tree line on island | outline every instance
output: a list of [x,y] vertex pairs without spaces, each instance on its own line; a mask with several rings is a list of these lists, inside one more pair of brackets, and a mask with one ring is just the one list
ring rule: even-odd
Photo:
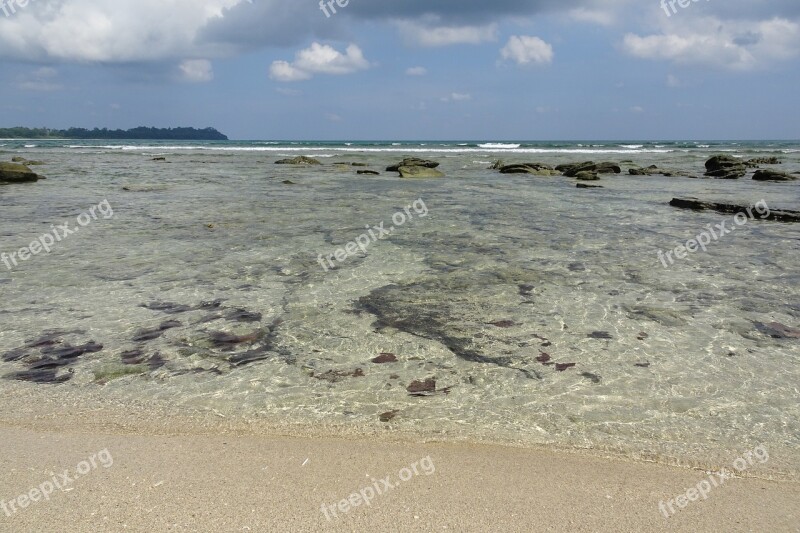
[[214,128],[209,127],[202,129],[190,127],[165,128],[139,127],[126,130],[110,130],[106,128],[95,128],[90,130],[85,128],[71,128],[63,130],[40,128],[12,127],[14,128],[0,128],[0,138],[13,139],[79,139],[104,140],[108,139],[123,140],[191,140],[214,141],[225,141],[229,138]]

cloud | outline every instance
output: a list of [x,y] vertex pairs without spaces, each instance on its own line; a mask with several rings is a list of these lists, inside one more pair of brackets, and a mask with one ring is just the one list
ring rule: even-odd
[[204,48],[195,41],[199,31],[211,21],[223,17],[227,10],[243,2],[248,5],[244,0],[37,0],[31,2],[12,17],[0,17],[0,56],[33,61],[100,62],[132,62],[171,59],[190,56],[208,56],[200,51]]
[[55,81],[58,74],[56,69],[49,67],[43,67],[34,71],[28,75],[22,76],[17,79],[17,88],[22,91],[27,91],[48,92],[61,90],[63,86]]
[[[696,64],[736,70],[751,70],[771,62],[790,59],[797,56],[800,45],[800,24],[779,18],[758,22],[741,22],[722,21],[713,17],[694,22],[689,28],[683,25],[673,32],[643,36],[630,33],[624,36],[622,49],[632,56],[644,59],[669,61],[678,64]],[[708,27],[717,30],[709,32]]]
[[481,26],[454,26],[436,25],[438,18],[427,17],[422,21],[403,20],[395,22],[401,34],[409,44],[425,47],[435,47],[462,44],[479,44],[497,40],[497,24],[493,23]]
[[427,74],[427,69],[423,67],[411,67],[406,70],[406,75],[411,76],[423,76]]
[[441,98],[441,102],[451,102],[449,101],[457,102],[461,102],[468,101],[472,100],[472,96],[470,94],[454,92],[449,95]]
[[615,21],[615,17],[612,12],[604,10],[584,8],[577,8],[569,11],[568,16],[572,19],[579,22],[591,23],[603,26],[611,26]]
[[280,61],[273,62],[270,68],[270,77],[278,81],[285,82],[308,80],[317,74],[340,75],[350,74],[370,67],[369,63],[364,57],[360,48],[354,44],[349,45],[343,54],[332,47],[315,42],[308,48],[297,53],[294,62]]
[[554,56],[552,46],[541,39],[533,36],[512,36],[506,45],[501,51],[502,58],[506,60],[511,60],[515,62],[519,65],[538,64],[550,64]]
[[214,79],[213,68],[211,62],[207,60],[199,59],[201,60],[186,60],[179,65],[179,69],[183,80],[189,82],[195,83],[208,82]]

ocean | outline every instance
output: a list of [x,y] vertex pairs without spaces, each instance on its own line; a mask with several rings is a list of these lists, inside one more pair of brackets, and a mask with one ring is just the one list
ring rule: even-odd
[[[0,159],[19,156],[45,163],[32,169],[48,178],[30,185],[0,185],[0,253],[16,253],[16,263],[0,264],[0,389],[11,395],[42,389],[67,403],[91,396],[114,402],[153,401],[245,420],[284,420],[300,426],[327,426],[349,432],[407,433],[430,439],[492,442],[582,450],[678,464],[727,464],[759,444],[769,448],[771,475],[796,477],[800,456],[800,274],[800,233],[797,225],[750,218],[739,226],[729,214],[671,208],[672,197],[800,210],[800,184],[626,174],[629,167],[655,165],[702,177],[705,160],[717,153],[749,158],[778,157],[781,171],[800,172],[800,142],[465,142],[307,142],[255,141],[201,142],[0,140]],[[495,161],[558,164],[591,160],[621,163],[623,174],[602,176],[595,189],[577,189],[574,178],[503,174],[488,168]],[[437,160],[446,178],[409,180],[383,170],[408,155]],[[684,258],[665,263],[660,256],[722,222],[734,229]],[[320,159],[321,166],[275,166],[275,160],[302,155]],[[49,247],[23,260],[18,252],[37,240]],[[356,174],[365,168],[381,172],[378,176]]]

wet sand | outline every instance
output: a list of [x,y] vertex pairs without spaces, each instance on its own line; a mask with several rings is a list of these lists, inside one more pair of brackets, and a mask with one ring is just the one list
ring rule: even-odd
[[[772,481],[755,478],[735,478],[710,491],[707,499],[690,502],[668,519],[659,511],[659,503],[676,497],[709,477],[701,470],[635,462],[583,453],[479,444],[426,442],[379,437],[284,436],[252,427],[248,430],[214,415],[194,418],[144,417],[134,410],[128,418],[117,407],[78,411],[62,417],[58,408],[32,416],[4,410],[0,426],[0,497],[8,512],[0,511],[0,531],[593,531],[800,531],[800,484],[793,481]],[[9,514],[8,502],[52,480],[58,480],[67,491],[54,490],[48,499],[30,504]],[[67,469],[71,482],[60,476]],[[388,477],[391,489],[380,481]]]

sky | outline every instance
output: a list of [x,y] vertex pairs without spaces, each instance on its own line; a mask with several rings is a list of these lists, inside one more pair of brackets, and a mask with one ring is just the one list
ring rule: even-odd
[[363,0],[156,0],[0,0],[0,126],[129,128],[139,126],[213,126],[234,139],[327,140],[657,140],[800,139],[800,69],[800,1],[791,0]]

